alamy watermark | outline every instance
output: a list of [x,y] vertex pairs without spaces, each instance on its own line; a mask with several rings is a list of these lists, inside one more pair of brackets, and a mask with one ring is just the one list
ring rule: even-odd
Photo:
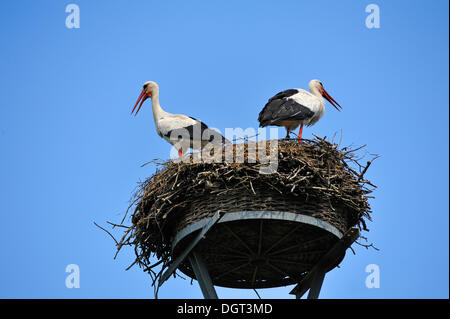
[[70,14],[66,17],[65,23],[66,27],[70,29],[76,29],[80,28],[80,9],[78,5],[74,4],[68,4],[65,9],[65,12]]
[[370,264],[366,266],[365,271],[365,272],[370,274],[366,277],[365,283],[366,287],[370,289],[373,288],[380,288],[380,269],[378,265],[374,264]]
[[[194,125],[189,128],[181,128],[172,130],[168,136],[164,136],[173,146],[170,152],[170,157],[174,162],[192,163],[260,163],[259,172],[262,174],[271,174],[277,171],[278,165],[278,128],[269,128],[269,136],[267,136],[267,131],[264,127],[256,129],[251,127],[246,129],[238,128],[225,128],[225,138],[218,130],[212,129],[205,129],[198,125]],[[184,155],[188,149],[200,150],[186,156],[178,157],[178,151],[182,150]],[[245,140],[244,144],[232,144],[234,139]],[[258,137],[258,142],[253,138]]]
[[380,9],[378,5],[376,4],[370,4],[366,6],[365,11],[365,12],[370,14],[366,17],[365,23],[366,27],[370,29],[374,29],[372,28],[379,29],[380,27]]
[[76,264],[70,264],[66,266],[66,270],[65,271],[70,274],[68,275],[67,276],[65,282],[66,287],[69,288],[80,288],[80,269],[78,265]]

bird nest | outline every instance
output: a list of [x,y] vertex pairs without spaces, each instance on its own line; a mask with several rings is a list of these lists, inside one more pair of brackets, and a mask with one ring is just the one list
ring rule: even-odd
[[[200,153],[189,154],[180,160],[159,163],[161,168],[153,175],[139,185],[129,208],[134,209],[131,221],[118,245],[118,251],[124,245],[133,245],[136,255],[135,262],[151,275],[155,283],[161,274],[180,253],[192,237],[187,236],[174,246],[174,240],[183,230],[220,212],[225,215],[237,212],[288,212],[318,219],[341,234],[353,227],[368,231],[366,221],[371,219],[371,210],[368,200],[375,186],[363,177],[371,161],[361,165],[360,151],[363,147],[355,148],[347,147],[341,148],[336,144],[317,137],[313,140],[294,141],[280,140],[253,142],[224,146],[221,153],[213,154],[209,161],[199,161]],[[214,284],[231,287],[270,287],[295,283],[338,238],[331,233],[310,225],[271,220],[248,220],[217,224],[216,228],[220,230],[207,235],[213,242],[201,241],[198,247],[202,250]],[[256,245],[259,251],[276,250],[276,255],[284,257],[284,263],[277,265],[275,261],[269,266],[279,271],[270,271],[261,266],[259,258],[244,262],[253,267],[259,267],[257,274],[250,267],[242,267],[230,273],[230,269],[236,268],[232,260],[245,259],[240,242],[247,242],[247,246]],[[284,237],[283,248],[303,242],[302,251],[295,248],[292,252],[274,247]],[[190,264],[186,260],[178,269],[194,279]],[[275,155],[276,162],[275,169],[267,170],[269,166],[267,159],[270,154]],[[233,255],[230,261],[220,259],[222,255]],[[154,271],[159,264],[159,274]],[[154,256],[158,261],[152,264]]]

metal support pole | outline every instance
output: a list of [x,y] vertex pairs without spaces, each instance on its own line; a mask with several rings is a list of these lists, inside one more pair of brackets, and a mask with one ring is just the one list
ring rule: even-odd
[[218,299],[218,297],[211,279],[206,266],[202,258],[199,253],[194,250],[188,257],[193,269],[196,278],[198,282],[202,292],[205,299]]
[[355,228],[350,228],[344,235],[318,262],[290,293],[295,295],[298,300],[309,290],[308,299],[314,299],[318,298],[323,281],[327,270],[338,262],[340,257],[344,254],[346,250],[360,235],[359,229]]
[[311,283],[311,286],[308,294],[307,299],[317,299],[319,296],[320,292],[325,276],[325,272],[324,270],[320,270],[315,273]]

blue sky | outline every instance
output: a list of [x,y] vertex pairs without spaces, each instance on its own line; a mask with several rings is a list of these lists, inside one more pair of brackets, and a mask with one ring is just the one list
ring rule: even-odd
[[[381,251],[374,251],[355,246],[356,256],[349,252],[341,266],[326,275],[321,298],[449,298],[449,205],[448,38],[448,1],[442,1],[233,1],[30,1],[4,1],[0,15],[0,210],[3,227],[0,233],[0,298],[153,298],[150,280],[139,268],[125,269],[134,259],[132,249],[122,251],[114,261],[115,248],[111,239],[94,226],[93,222],[120,221],[137,182],[153,174],[155,166],[141,164],[155,158],[168,159],[170,146],[156,135],[149,101],[136,118],[129,116],[144,81],[153,80],[160,84],[160,103],[168,112],[188,114],[222,130],[228,127],[257,127],[257,115],[268,98],[281,90],[295,87],[306,88],[310,79],[320,78],[329,93],[343,106],[343,112],[337,112],[328,103],[326,115],[315,126],[304,129],[304,136],[343,134],[342,145],[367,145],[367,151],[382,155],[370,168],[366,176],[379,186],[372,201],[373,220],[366,235]],[[169,280],[160,290],[160,298],[202,298],[198,283],[177,278]],[[380,29],[367,29],[365,7],[371,3],[380,5]],[[66,7],[71,2],[80,7],[80,29],[66,29]],[[67,264],[77,264],[80,268],[80,288],[67,289],[65,285]],[[374,263],[380,267],[380,288],[367,289],[365,267]],[[221,298],[256,298],[254,291],[217,288]],[[262,298],[292,298],[288,293],[292,287],[259,290]]]

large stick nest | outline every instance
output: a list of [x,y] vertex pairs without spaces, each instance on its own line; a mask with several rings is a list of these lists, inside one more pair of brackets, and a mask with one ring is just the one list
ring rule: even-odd
[[[134,246],[137,263],[152,275],[158,276],[151,270],[155,265],[150,262],[151,256],[156,256],[163,269],[170,263],[172,257],[171,244],[176,233],[185,227],[197,221],[211,216],[218,211],[227,212],[257,210],[281,210],[293,212],[298,211],[326,221],[343,233],[350,228],[356,226],[368,232],[366,221],[371,219],[370,215],[371,211],[368,200],[375,186],[363,177],[372,161],[360,164],[364,156],[360,156],[361,147],[355,148],[347,147],[341,148],[336,144],[317,137],[313,140],[304,140],[302,144],[295,141],[277,140],[278,150],[276,154],[278,161],[277,169],[270,174],[261,174],[260,168],[268,165],[259,161],[259,153],[249,152],[259,145],[252,142],[231,146],[235,155],[241,151],[245,153],[244,162],[222,161],[207,163],[194,161],[197,155],[188,154],[190,160],[181,162],[171,161],[160,163],[161,167],[155,174],[140,184],[130,207],[135,207],[131,218],[132,224],[126,231],[118,246],[119,251],[124,244]],[[274,144],[267,143],[265,156],[269,154]],[[222,154],[218,154],[223,159],[226,152],[225,148]]]

